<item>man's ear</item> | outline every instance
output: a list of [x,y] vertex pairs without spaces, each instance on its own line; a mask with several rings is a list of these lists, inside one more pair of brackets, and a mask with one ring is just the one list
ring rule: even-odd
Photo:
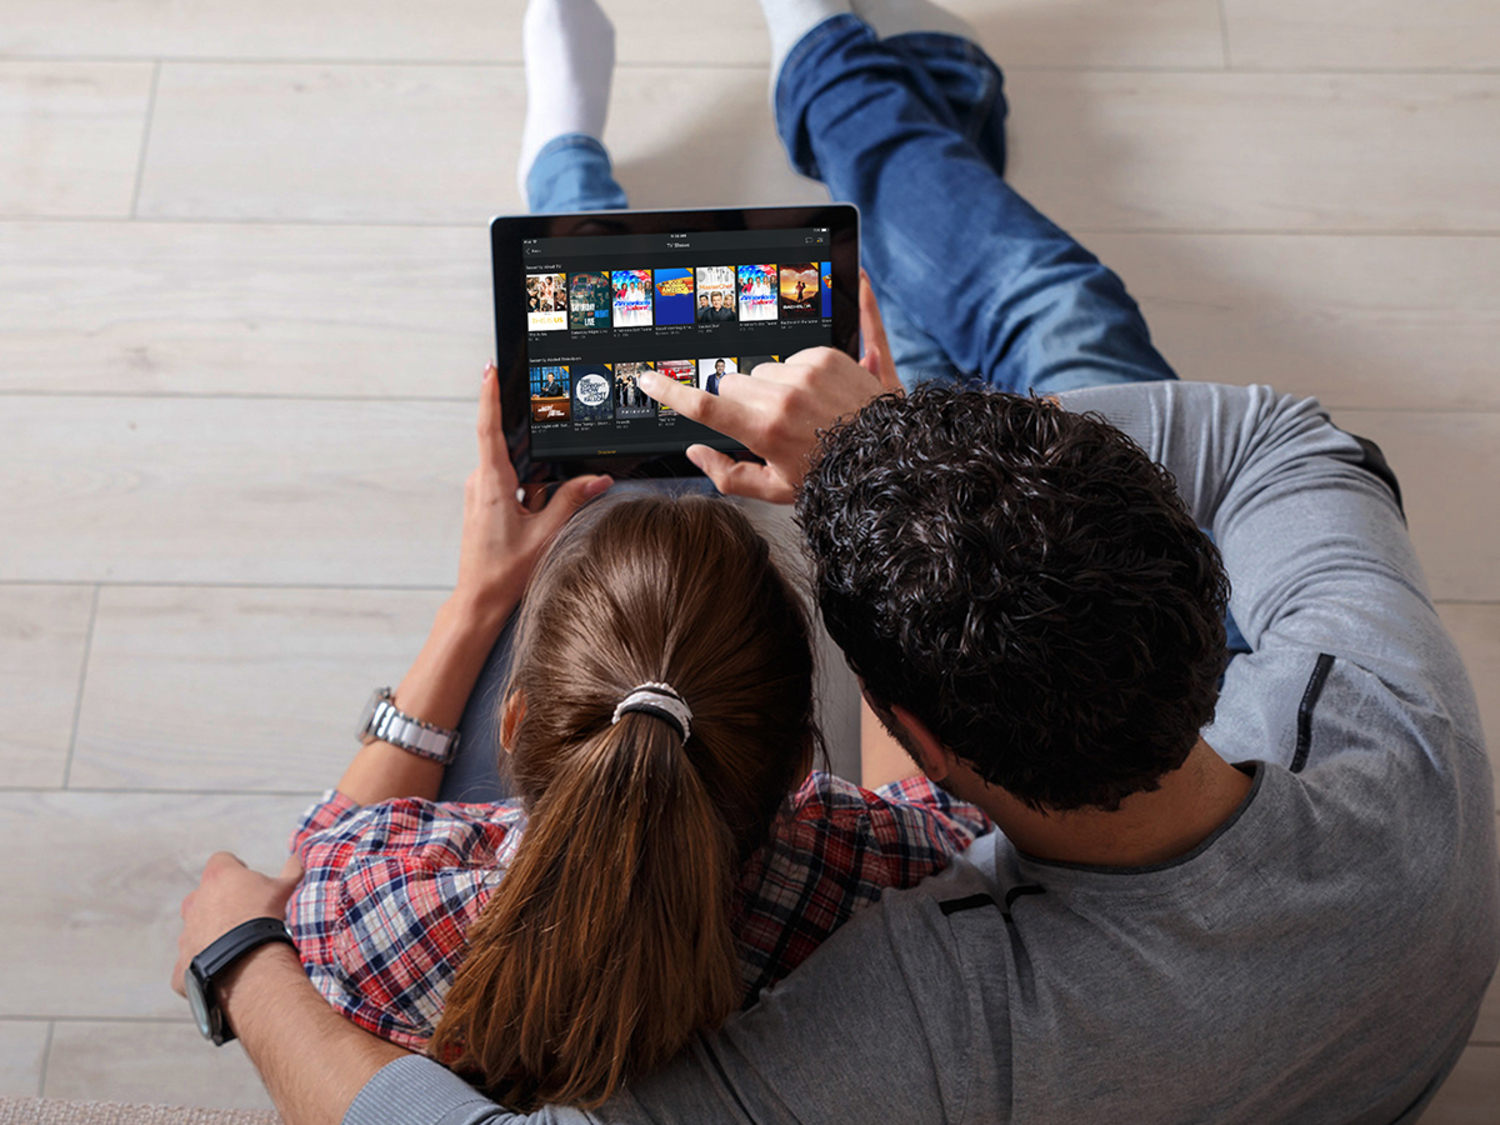
[[923,772],[933,782],[940,783],[946,778],[957,761],[956,756],[946,749],[923,722],[906,709],[898,705],[893,705],[887,710],[900,729],[898,738],[912,755]]
[[524,717],[526,708],[524,695],[517,689],[507,697],[502,707],[500,733],[501,748],[509,755],[517,726]]

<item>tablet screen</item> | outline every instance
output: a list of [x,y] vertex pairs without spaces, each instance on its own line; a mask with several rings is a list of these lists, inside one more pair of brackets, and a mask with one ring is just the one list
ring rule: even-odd
[[680,454],[695,442],[734,452],[737,443],[656,403],[638,388],[638,375],[647,368],[715,394],[723,378],[822,344],[853,350],[850,307],[857,304],[857,237],[852,207],[695,212],[630,212],[495,220],[497,327],[501,340],[524,340],[524,349],[511,348],[505,407],[508,421],[522,408],[527,433],[516,436],[532,466],[547,466],[546,477],[589,471],[624,471],[638,475],[682,475],[696,472]]

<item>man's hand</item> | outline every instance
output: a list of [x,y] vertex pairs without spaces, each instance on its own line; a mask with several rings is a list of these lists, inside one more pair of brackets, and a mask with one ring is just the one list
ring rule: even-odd
[[238,858],[226,851],[212,855],[206,865],[197,888],[184,899],[181,908],[184,925],[178,941],[178,956],[172,977],[172,988],[181,995],[185,995],[184,976],[191,961],[210,944],[241,923],[260,917],[282,917],[289,897],[303,874],[296,857],[290,858],[278,877],[273,878],[247,868]]
[[507,449],[499,399],[498,373],[492,363],[485,370],[480,397],[477,425],[479,464],[466,482],[463,532],[456,598],[476,608],[497,610],[503,615],[515,606],[542,550],[581,505],[606,490],[612,482],[608,476],[578,476],[559,487],[545,506],[538,506],[542,495],[538,492],[529,506],[518,499],[518,481]]
[[[295,951],[281,943],[269,943],[244,956],[215,985],[216,999],[274,1099],[282,1120],[293,1125],[337,1125],[360,1090],[383,1066],[407,1053],[402,1048],[371,1035],[340,1015],[323,999],[304,972]],[[234,926],[257,917],[282,917],[288,897],[303,873],[294,855],[276,879],[246,868],[234,855],[221,852],[209,858],[198,887],[182,903],[184,927],[178,943],[179,956],[171,979],[174,990],[184,994],[183,977],[192,958]]]
[[752,375],[725,374],[716,396],[652,372],[642,373],[639,386],[663,405],[737,440],[766,461],[765,465],[737,461],[705,445],[690,446],[686,455],[725,493],[790,504],[801,482],[819,431],[852,414],[882,392],[900,390],[876,301],[867,276],[862,273],[860,292],[861,325],[865,344],[864,358],[859,364],[840,351],[825,347],[803,350],[782,363],[761,364]]

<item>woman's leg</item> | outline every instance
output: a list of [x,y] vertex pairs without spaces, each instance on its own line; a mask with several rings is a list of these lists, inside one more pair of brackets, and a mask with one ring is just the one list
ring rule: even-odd
[[[1004,389],[1045,393],[1089,385],[1174,378],[1122,283],[1092,255],[1018,196],[1003,180],[1004,138],[1000,72],[976,45],[963,38],[933,33],[902,34],[882,41],[868,25],[846,13],[825,20],[800,37],[783,59],[774,91],[778,129],[797,170],[826,182],[835,198],[855,202],[862,211],[862,254],[879,293],[912,329],[912,340],[931,340],[928,356],[917,355],[917,379],[954,370]],[[774,0],[761,0],[773,17]]]
[[575,133],[556,137],[541,149],[526,176],[525,190],[530,213],[551,213],[623,209],[628,205],[626,194],[613,177],[610,159],[602,143],[592,136]]
[[626,195],[614,178],[608,154],[599,140],[606,121],[615,55],[613,25],[595,0],[529,0],[522,31],[528,98],[519,164],[519,183],[530,212],[543,213],[619,209],[627,207]]
[[459,725],[460,739],[457,755],[445,770],[438,796],[439,800],[490,804],[511,795],[504,768],[504,754],[500,741],[500,713],[504,688],[509,676],[516,618],[514,614],[492,649],[468,699]]
[[[626,194],[613,177],[609,156],[599,140],[606,115],[614,58],[614,29],[594,0],[531,0],[523,24],[523,47],[528,83],[528,104],[517,177],[531,213],[621,209],[627,206]],[[493,802],[509,796],[499,735],[503,690],[509,676],[516,617],[511,619],[493,648],[464,708],[458,754],[445,773],[439,796],[444,801]]]

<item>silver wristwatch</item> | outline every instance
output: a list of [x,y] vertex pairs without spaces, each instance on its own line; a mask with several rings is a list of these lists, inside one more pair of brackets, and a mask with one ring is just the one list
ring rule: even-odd
[[458,731],[444,729],[422,721],[401,711],[395,706],[392,690],[388,687],[376,689],[363,713],[357,735],[361,742],[385,741],[416,755],[445,765],[449,764],[456,754],[460,736]]

